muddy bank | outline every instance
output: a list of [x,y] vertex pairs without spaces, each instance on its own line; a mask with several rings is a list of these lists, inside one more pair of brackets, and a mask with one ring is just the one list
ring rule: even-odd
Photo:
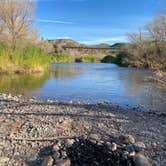
[[[45,102],[39,101],[33,98],[29,99],[22,96],[13,96],[4,94],[0,94],[0,165],[6,165],[10,166],[17,165],[54,165],[64,161],[71,165],[79,165],[80,160],[82,162],[93,161],[93,165],[108,165],[111,163],[105,164],[100,163],[105,156],[110,161],[119,161],[119,165],[124,165],[124,162],[131,166],[136,155],[140,154],[145,156],[153,165],[160,166],[166,165],[166,121],[165,114],[160,114],[148,112],[144,112],[136,109],[123,109],[119,107],[112,106],[105,103],[101,103],[94,105],[82,103],[66,103],[49,101]],[[83,150],[81,152],[77,153],[82,146],[83,146]],[[102,149],[108,149],[105,153]],[[101,160],[97,159],[98,154]]]

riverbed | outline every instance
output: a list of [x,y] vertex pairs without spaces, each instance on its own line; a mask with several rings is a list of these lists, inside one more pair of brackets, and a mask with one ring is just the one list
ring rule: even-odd
[[[116,155],[122,149],[123,156],[128,156],[134,153],[134,157],[139,154],[144,154],[150,162],[155,166],[165,166],[166,162],[166,143],[165,139],[166,131],[166,123],[165,114],[150,112],[145,112],[141,110],[129,109],[123,109],[117,106],[113,106],[105,103],[92,104],[78,103],[73,103],[57,102],[53,101],[45,102],[19,95],[20,96],[14,96],[0,93],[0,165],[6,166],[21,165],[38,166],[48,158],[56,158],[54,163],[59,160],[57,154],[53,153],[51,149],[57,145],[56,143],[60,141],[61,149],[64,149],[64,142],[68,141],[68,145],[79,138],[86,140],[87,139],[93,143],[87,153],[85,147],[83,153],[83,158],[79,159],[80,160],[92,155],[94,151],[93,148],[95,146],[100,147],[99,150],[106,144],[112,147],[112,145],[117,145],[117,149],[112,149],[111,154],[115,151]],[[127,136],[130,140],[124,142],[120,138]],[[72,162],[72,157],[68,156],[65,153],[60,155],[65,158],[69,157]],[[100,156],[99,162],[103,160],[104,162],[104,158]],[[75,147],[82,147],[84,142]],[[75,150],[73,158],[78,154]],[[92,164],[96,166],[100,164],[95,162]],[[95,159],[93,156],[90,161]],[[115,162],[119,162],[117,158]],[[99,156],[99,151],[97,151]]]

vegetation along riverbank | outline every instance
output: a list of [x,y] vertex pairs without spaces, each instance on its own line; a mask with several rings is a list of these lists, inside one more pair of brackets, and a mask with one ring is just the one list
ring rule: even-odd
[[20,95],[16,96],[13,96],[9,94],[0,94],[0,111],[1,109],[0,120],[1,124],[0,129],[0,164],[9,166],[18,165],[39,165],[50,166],[64,163],[68,165],[110,165],[116,166],[119,165],[135,165],[139,166],[146,165],[165,166],[166,162],[165,157],[166,144],[165,140],[166,130],[166,125],[165,114],[150,112],[144,112],[138,109],[124,109],[104,103],[93,104],[72,102],[68,103],[49,101],[46,102],[40,101],[34,98],[26,98]]
[[94,63],[98,62],[109,63],[114,63],[123,66],[141,67],[164,71],[166,70],[165,41],[165,34],[164,32],[166,19],[165,12],[160,16],[148,24],[137,33],[128,34],[128,38],[130,39],[131,43],[118,43],[113,45],[103,44],[88,46],[84,44],[81,44],[69,39],[47,40],[40,40],[37,30],[33,23],[35,10],[35,6],[34,3],[27,1],[11,1],[7,2],[3,1],[0,4],[0,73],[36,73],[43,72],[49,67],[51,63],[68,63],[75,62]]

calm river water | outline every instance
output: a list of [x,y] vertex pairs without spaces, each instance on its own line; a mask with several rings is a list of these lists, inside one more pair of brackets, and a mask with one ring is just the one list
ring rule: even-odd
[[30,76],[24,75],[18,76],[0,76],[0,92],[4,92],[18,94],[23,94],[29,96],[35,96],[41,99],[54,99],[64,101],[74,100],[77,101],[79,100],[89,102],[95,102],[106,101],[123,106],[129,106],[133,107],[140,106],[144,108],[152,109],[157,110],[166,111],[166,90],[154,82],[146,81],[147,77],[152,76],[152,72],[144,69],[126,68],[119,67],[113,64],[92,64],[75,63],[71,64],[54,64],[51,69],[51,71],[41,76]]

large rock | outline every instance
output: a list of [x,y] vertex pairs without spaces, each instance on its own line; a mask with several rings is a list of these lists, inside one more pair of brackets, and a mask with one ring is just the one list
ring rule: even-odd
[[128,145],[130,144],[134,144],[135,142],[135,140],[133,136],[131,135],[122,135],[118,137],[120,138],[119,139],[120,143]]
[[152,166],[152,165],[148,160],[143,154],[138,153],[138,154],[135,155],[133,159],[134,159],[134,165],[137,166]]

